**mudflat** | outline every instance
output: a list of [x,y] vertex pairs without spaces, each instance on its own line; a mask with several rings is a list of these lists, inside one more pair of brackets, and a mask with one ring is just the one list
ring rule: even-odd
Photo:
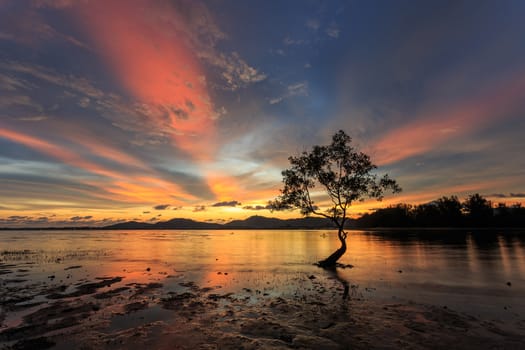
[[511,325],[483,320],[447,307],[412,302],[401,299],[381,301],[367,297],[368,289],[350,284],[348,296],[343,299],[344,287],[338,275],[325,273],[321,268],[314,274],[298,273],[286,279],[286,289],[272,278],[259,280],[255,289],[248,285],[228,288],[228,280],[235,280],[236,273],[221,271],[210,271],[221,283],[200,285],[182,272],[173,271],[166,265],[146,266],[140,271],[128,271],[122,268],[122,274],[110,276],[91,276],[92,271],[80,265],[67,265],[61,259],[53,262],[58,273],[30,280],[34,273],[42,270],[42,266],[31,260],[32,252],[4,253],[0,265],[1,276],[0,303],[0,343],[2,349],[225,349],[371,349],[446,349],[521,349],[525,341],[525,320]]

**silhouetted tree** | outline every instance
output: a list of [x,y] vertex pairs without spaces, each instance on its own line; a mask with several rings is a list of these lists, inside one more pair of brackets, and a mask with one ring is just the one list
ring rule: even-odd
[[355,221],[356,227],[457,227],[470,226],[481,227],[489,225],[501,227],[525,227],[525,208],[519,203],[508,206],[504,203],[500,203],[493,209],[491,203],[479,194],[469,196],[465,203],[460,203],[457,196],[443,197],[427,203],[414,206],[403,204],[378,209],[371,213],[366,213]]
[[[314,146],[310,152],[304,152],[300,155],[289,157],[291,167],[282,172],[284,186],[279,197],[269,203],[270,208],[274,210],[293,209],[300,209],[302,214],[306,216],[312,214],[330,219],[338,229],[338,237],[342,246],[326,259],[318,262],[321,267],[335,267],[337,261],[346,251],[346,242],[347,234],[344,230],[349,208],[353,202],[371,198],[382,199],[384,192],[389,189],[394,193],[402,191],[396,181],[385,175],[379,179],[372,171],[377,168],[371,161],[369,156],[354,149],[351,145],[351,138],[344,131],[340,130],[333,136],[331,144],[324,146]],[[321,187],[331,202],[330,207],[324,211],[318,207],[312,196],[315,187]]]
[[397,205],[375,210],[374,212],[365,214],[357,220],[356,224],[360,227],[408,227],[413,226],[412,213],[412,206],[407,204],[397,204]]
[[415,219],[416,226],[427,227],[434,227],[439,226],[440,222],[439,216],[440,212],[436,202],[429,202],[431,203],[421,204],[416,206],[413,211],[413,215]]
[[516,203],[510,206],[510,217],[505,221],[507,222],[509,226],[521,227],[525,227],[525,208],[521,206],[523,205],[520,203]]
[[469,224],[480,225],[485,225],[489,223],[492,219],[493,215],[492,203],[477,193],[469,196],[463,203],[463,207],[467,216],[469,220]]
[[457,226],[461,224],[462,218],[462,206],[457,196],[453,196],[449,197],[444,196],[435,201],[438,209],[441,222],[442,222],[440,226]]

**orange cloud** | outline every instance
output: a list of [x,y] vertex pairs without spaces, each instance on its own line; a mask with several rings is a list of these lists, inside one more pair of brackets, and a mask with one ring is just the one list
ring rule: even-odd
[[428,151],[450,139],[459,137],[473,131],[478,130],[496,121],[525,98],[525,74],[521,74],[517,77],[492,86],[484,92],[462,103],[449,108],[431,112],[418,118],[418,120],[389,132],[378,140],[371,147],[377,155],[373,158],[380,164],[387,164],[402,160]]
[[6,129],[0,129],[0,136],[14,142],[19,143],[60,160],[65,163],[78,167],[95,174],[110,177],[119,177],[117,173],[104,168],[96,164],[83,159],[74,153],[64,148],[31,136]]
[[[200,165],[212,160],[215,149],[215,112],[206,86],[205,75],[198,59],[190,47],[185,19],[167,1],[125,0],[116,0],[108,2],[98,1],[77,5],[75,14],[99,51],[101,56],[124,88],[143,105],[145,113],[149,118],[149,123],[164,134],[169,134],[177,148],[181,149]],[[217,198],[221,200],[231,198],[231,193],[235,193],[235,179],[230,177],[226,180],[216,180],[228,178],[225,174],[202,170]]]
[[206,88],[204,74],[197,59],[188,46],[182,17],[166,2],[135,0],[117,0],[106,2],[101,1],[87,2],[78,6],[75,13],[109,67],[126,90],[134,97],[148,106],[148,115],[158,128],[171,135],[177,146],[198,160],[208,159],[213,150],[210,146],[214,132],[214,114],[210,98]]
[[146,164],[139,159],[134,157],[115,148],[106,145],[100,140],[82,137],[76,133],[71,139],[71,141],[83,146],[97,156],[125,165],[131,166],[146,170],[150,169]]
[[[50,156],[66,164],[71,165],[91,173],[103,176],[109,180],[104,182],[87,180],[83,183],[102,189],[107,195],[90,193],[90,195],[104,198],[136,203],[156,203],[159,201],[168,201],[178,203],[180,199],[189,200],[194,200],[195,197],[187,193],[179,186],[170,182],[151,176],[145,175],[135,176],[107,169],[99,165],[84,159],[75,153],[68,150],[64,147],[53,144],[35,137],[3,128],[0,131],[0,137],[4,138],[17,143],[22,144],[39,152]],[[109,152],[111,158],[122,154],[118,151],[107,147],[98,148],[94,148],[99,151]],[[138,161],[132,158],[129,160]]]

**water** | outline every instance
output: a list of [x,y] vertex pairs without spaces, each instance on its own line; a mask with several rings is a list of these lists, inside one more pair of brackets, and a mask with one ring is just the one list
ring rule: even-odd
[[[27,296],[26,301],[22,300],[16,305],[46,301],[45,294],[54,287],[63,286],[59,293],[72,293],[79,284],[116,276],[123,277],[123,281],[100,289],[102,292],[111,288],[135,284],[162,283],[164,292],[184,290],[181,285],[190,281],[202,288],[238,293],[257,290],[261,294],[287,297],[297,292],[297,281],[306,278],[331,278],[328,272],[316,267],[313,263],[324,258],[339,247],[335,232],[323,230],[242,230],[194,231],[172,230],[144,231],[114,231],[92,230],[86,231],[0,231],[0,283],[5,293],[10,287],[11,295]],[[355,267],[338,271],[338,276],[354,286],[355,296],[374,300],[425,303],[445,307],[488,320],[515,321],[525,318],[525,234],[518,231],[501,233],[486,231],[473,232],[440,230],[436,231],[350,231],[347,251],[340,262]],[[32,308],[4,313],[3,328],[21,323],[22,317],[40,306]]]

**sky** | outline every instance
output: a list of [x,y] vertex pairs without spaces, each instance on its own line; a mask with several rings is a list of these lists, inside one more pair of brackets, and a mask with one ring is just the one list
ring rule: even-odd
[[336,131],[342,129],[352,137],[354,146],[371,156],[379,174],[387,173],[398,181],[404,192],[384,199],[354,203],[351,214],[357,216],[374,209],[398,203],[422,204],[443,196],[456,195],[461,199],[478,192],[495,203],[525,203],[525,1],[375,1],[79,0],[0,0],[0,227],[79,226],[102,226],[125,220],[155,222],[181,217],[202,221],[225,222],[250,216],[299,217],[299,212],[272,213],[264,207],[280,192],[283,169],[288,168],[288,158],[319,144],[328,144]]

